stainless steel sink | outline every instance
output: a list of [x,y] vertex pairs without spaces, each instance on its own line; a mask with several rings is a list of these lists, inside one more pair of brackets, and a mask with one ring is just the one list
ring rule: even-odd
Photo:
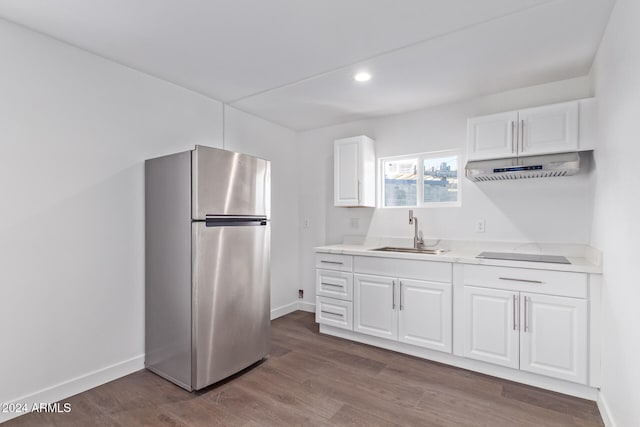
[[417,248],[399,247],[383,247],[381,248],[371,249],[372,251],[395,252],[411,253],[430,254],[441,254],[446,252],[446,250],[442,249],[421,248],[415,249]]

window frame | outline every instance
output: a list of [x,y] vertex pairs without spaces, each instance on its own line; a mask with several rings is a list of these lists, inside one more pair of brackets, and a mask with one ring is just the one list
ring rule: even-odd
[[[461,163],[462,159],[460,150],[441,150],[443,151],[426,152],[395,156],[382,157],[378,159],[378,179],[379,186],[377,208],[386,209],[429,208],[460,207],[462,203],[461,178]],[[424,202],[424,161],[442,157],[457,157],[457,178],[458,182],[457,195],[457,200],[454,202],[449,201],[445,202]],[[404,206],[384,206],[385,194],[385,173],[384,166],[385,162],[392,161],[413,160],[417,160],[417,169],[416,198],[417,204]]]

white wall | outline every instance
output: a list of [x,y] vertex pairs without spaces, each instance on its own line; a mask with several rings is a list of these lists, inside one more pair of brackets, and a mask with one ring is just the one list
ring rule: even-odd
[[[333,139],[365,134],[375,139],[377,157],[453,149],[459,149],[462,155],[461,165],[465,164],[466,121],[468,117],[592,96],[591,80],[587,77],[574,79],[482,97],[465,102],[370,120],[360,121],[299,133],[300,181],[300,217],[309,219],[309,227],[301,230],[301,282],[308,300],[313,301],[314,275],[313,246],[340,243],[345,235],[411,237],[414,229],[407,224],[408,209],[333,208]],[[592,191],[588,173],[584,172],[576,176],[554,179],[488,183],[476,183],[463,179],[461,184],[462,206],[447,208],[424,208],[415,210],[425,237],[464,240],[491,240],[495,241],[589,243],[592,214]],[[486,219],[486,233],[476,234],[474,228],[476,219]],[[359,229],[350,228],[350,218],[359,218]],[[591,168],[587,160],[585,170]]]
[[272,289],[271,302],[272,312],[297,302],[297,294],[299,275],[298,250],[299,232],[298,197],[298,184],[296,150],[296,133],[288,128],[282,127],[230,107],[225,106],[225,149],[246,153],[271,160],[272,164],[272,219],[271,223],[272,241]]
[[603,345],[602,366],[603,374],[601,394],[615,424],[621,426],[640,426],[640,335],[637,328],[640,323],[640,288],[637,269],[640,237],[638,222],[640,215],[640,176],[637,171],[640,148],[638,126],[640,114],[640,27],[638,23],[640,4],[637,0],[618,0],[613,11],[593,68],[596,95],[598,99],[598,124],[601,144],[595,155],[595,184],[593,245],[601,249],[604,255],[603,314]]
[[[70,390],[76,392],[97,382],[142,366],[144,347],[144,159],[193,148],[195,144],[222,147],[222,105],[216,101],[114,63],[7,22],[0,20],[0,55],[3,73],[0,82],[0,291],[0,324],[2,328],[0,359],[0,403],[29,396],[37,401],[62,398]],[[297,214],[290,206],[297,192],[295,163],[290,160],[294,138],[293,132],[232,109],[227,116],[228,147],[274,159],[273,246],[273,302],[279,304],[296,300],[297,260]],[[54,386],[111,366],[107,372],[59,387]]]

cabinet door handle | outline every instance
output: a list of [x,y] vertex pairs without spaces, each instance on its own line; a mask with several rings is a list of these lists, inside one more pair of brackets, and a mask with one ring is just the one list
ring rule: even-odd
[[525,334],[528,330],[527,307],[527,301],[528,297],[526,296],[524,296],[524,330]]
[[403,308],[403,300],[402,289],[403,285],[402,281],[399,281],[399,292],[400,290],[399,299],[399,308],[402,312]]
[[321,264],[322,263],[332,264],[343,265],[343,262],[331,261],[321,260]]
[[395,280],[393,280],[392,283],[392,309],[395,309]]
[[332,312],[331,311],[321,310],[321,313],[325,314],[336,315],[334,316],[344,317],[344,314]]
[[321,285],[328,286],[336,287],[340,288],[344,288],[344,286],[342,285],[333,284],[324,282],[321,282]]
[[525,142],[525,133],[524,131],[525,121],[524,119],[520,121],[520,129],[521,139],[521,143],[520,148],[521,146],[521,152],[525,152],[526,145]]
[[515,143],[516,139],[515,130],[515,122],[511,120],[510,122],[511,128],[511,135],[512,139],[511,144],[511,150],[513,154],[515,151]]
[[516,294],[513,294],[513,330],[515,331],[517,327],[516,326],[517,319],[516,315],[517,305],[517,298]]
[[361,199],[360,194],[360,186],[361,188],[360,180],[358,180],[357,183],[357,199],[359,204]]
[[537,280],[522,279],[516,278],[503,277],[499,277],[500,280],[514,281],[530,283],[541,284],[544,282]]

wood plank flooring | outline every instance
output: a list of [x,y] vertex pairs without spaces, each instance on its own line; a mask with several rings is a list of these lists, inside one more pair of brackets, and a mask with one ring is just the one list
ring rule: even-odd
[[222,383],[199,392],[189,393],[151,373],[143,370],[65,400],[71,404],[72,412],[65,414],[31,413],[7,422],[5,426],[269,426],[580,426],[603,426],[602,421],[595,403],[356,343],[319,334],[312,313],[296,312],[272,321],[272,351],[264,362]]

